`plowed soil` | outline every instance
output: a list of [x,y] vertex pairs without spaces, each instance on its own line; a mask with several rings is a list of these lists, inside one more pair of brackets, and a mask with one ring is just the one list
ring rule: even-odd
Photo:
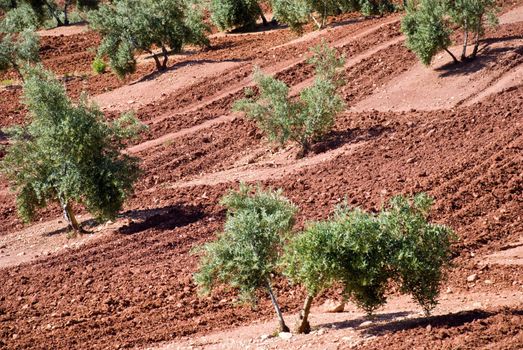
[[[41,210],[36,224],[23,224],[16,215],[15,198],[2,178],[0,184],[0,349],[25,349],[214,348],[333,349],[355,347],[359,349],[521,349],[523,345],[523,275],[520,244],[523,234],[523,86],[516,78],[521,68],[522,42],[521,1],[503,1],[503,25],[487,30],[485,42],[492,48],[462,73],[467,84],[458,85],[441,77],[441,71],[420,67],[414,55],[406,49],[399,31],[399,15],[367,19],[352,14],[333,22],[327,29],[297,37],[286,28],[273,28],[267,31],[213,36],[211,50],[190,49],[171,58],[169,71],[158,75],[148,57],[141,57],[138,72],[122,81],[111,73],[92,75],[90,66],[99,37],[92,32],[75,29],[42,34],[42,57],[44,64],[63,79],[72,98],[85,89],[100,104],[109,119],[130,108],[150,128],[126,150],[142,158],[143,175],[116,222],[101,225],[93,222],[81,206],[75,208],[91,234],[68,239],[58,206]],[[346,199],[352,205],[376,211],[393,195],[427,192],[437,200],[430,218],[453,228],[460,238],[454,246],[453,266],[442,287],[442,301],[431,318],[423,317],[414,303],[392,291],[389,304],[369,326],[360,326],[367,319],[350,304],[345,313],[333,315],[314,309],[315,333],[286,339],[259,337],[272,332],[273,310],[267,298],[261,294],[259,307],[235,306],[236,293],[224,289],[200,299],[191,278],[199,262],[192,249],[211,240],[222,228],[225,213],[218,200],[231,188],[237,188],[240,180],[281,189],[300,209],[296,229],[302,228],[304,221],[328,217],[335,205]],[[313,71],[306,61],[309,47],[324,40],[347,57],[341,93],[349,108],[338,117],[334,130],[303,159],[296,161],[296,147],[278,148],[268,142],[252,121],[230,111],[232,105],[252,83],[251,74],[254,65],[286,82],[294,94],[310,83]],[[26,123],[19,86],[0,88],[0,127]],[[305,292],[277,277],[276,288],[284,314],[291,319],[302,303]],[[444,97],[466,88],[467,96],[459,100],[442,99],[443,103],[431,103],[431,86],[418,82],[403,99],[397,96],[417,73],[429,76]],[[318,297],[317,305],[340,295],[334,290]],[[14,73],[8,72],[0,80],[14,79]],[[2,132],[0,142],[9,143]]]

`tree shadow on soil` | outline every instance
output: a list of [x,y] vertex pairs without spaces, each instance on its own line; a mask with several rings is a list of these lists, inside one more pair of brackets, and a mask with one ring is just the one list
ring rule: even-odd
[[340,21],[336,21],[331,23],[325,26],[327,27],[324,28],[334,28],[362,22],[368,20],[367,18],[363,17],[359,17],[357,18],[353,18],[347,19]]
[[163,70],[160,71],[156,70],[150,73],[149,73],[138,79],[128,84],[131,86],[142,82],[149,81],[153,80],[165,73],[176,70],[183,67],[193,65],[198,65],[210,63],[236,62],[242,62],[246,60],[240,59],[226,59],[220,60],[202,59],[200,60],[192,60],[177,62]]
[[253,26],[242,27],[236,28],[226,32],[226,34],[247,34],[254,33],[269,32],[288,28],[288,26],[284,24],[278,22],[274,20],[270,20],[267,24],[259,23]]
[[128,211],[122,214],[121,217],[131,219],[131,223],[118,229],[118,233],[128,235],[138,233],[146,230],[153,229],[162,231],[165,230],[170,230],[190,224],[200,220],[204,217],[204,212],[201,207],[197,206],[183,205],[170,205],[162,208],[136,210]]
[[511,46],[492,48],[489,46],[494,43],[498,43],[504,41],[508,41],[521,38],[517,36],[498,39],[493,38],[484,41],[485,45],[481,47],[476,58],[467,60],[459,63],[450,62],[434,70],[441,73],[438,75],[443,78],[447,77],[467,75],[475,73],[495,63],[502,55],[512,51],[520,55],[523,55],[523,46]]
[[385,133],[391,132],[393,128],[387,127],[381,126],[374,126],[366,129],[358,128],[343,130],[338,130],[332,131],[321,141],[317,142],[311,146],[311,154],[320,154],[340,147],[349,143],[356,143],[373,139],[378,137]]
[[[84,220],[78,220],[81,227],[86,231],[81,234],[93,234],[92,229],[93,229],[100,224],[97,220],[93,219],[86,219]],[[42,236],[47,237],[63,234],[67,233],[71,231],[70,227],[69,227],[66,222],[64,218],[63,221],[64,227],[61,228],[53,231],[43,233]]]
[[377,314],[370,318],[366,316],[354,319],[342,321],[337,322],[327,323],[320,325],[321,328],[332,328],[339,329],[354,328],[358,328],[362,323],[370,320],[374,323],[379,322],[388,322],[397,318],[409,316],[413,312],[402,311],[404,312],[397,312]]
[[[473,310],[456,313],[452,313],[444,315],[425,317],[422,316],[415,318],[395,320],[395,319],[405,317],[413,313],[410,312],[400,312],[380,314],[376,315],[371,324],[363,327],[363,333],[369,335],[380,336],[389,333],[395,333],[401,331],[405,331],[417,328],[425,328],[430,325],[433,328],[455,328],[474,321],[488,318],[495,315],[495,312],[489,312],[481,310]],[[350,328],[358,328],[361,323],[370,319],[367,317],[361,317],[356,319],[320,325],[323,327],[330,327],[339,329]],[[523,314],[521,310],[514,310],[510,312],[515,315]]]

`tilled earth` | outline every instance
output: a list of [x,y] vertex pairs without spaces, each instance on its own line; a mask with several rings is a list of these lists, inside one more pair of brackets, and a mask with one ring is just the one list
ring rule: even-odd
[[[327,218],[336,204],[346,199],[352,205],[375,211],[393,195],[426,191],[437,200],[431,218],[452,227],[461,239],[454,245],[454,264],[443,287],[457,293],[523,293],[523,272],[520,265],[485,264],[483,258],[519,240],[523,232],[523,84],[501,91],[474,105],[434,111],[384,112],[371,111],[345,112],[338,117],[335,129],[325,140],[315,145],[307,160],[297,164],[293,147],[280,150],[269,144],[253,123],[238,115],[231,115],[231,106],[249,84],[253,65],[257,65],[293,86],[306,84],[313,72],[304,61],[308,48],[324,39],[347,56],[345,83],[340,92],[349,106],[373,94],[376,88],[392,82],[416,63],[416,57],[405,48],[399,34],[399,16],[365,19],[346,15],[341,24],[298,39],[286,28],[251,34],[230,34],[213,38],[213,48],[204,52],[192,47],[190,54],[175,57],[173,65],[196,60],[240,60],[238,67],[165,95],[159,91],[158,99],[137,109],[137,116],[150,127],[140,140],[133,142],[145,173],[121,216],[121,229],[96,231],[100,237],[75,248],[62,249],[57,253],[0,270],[0,349],[97,349],[141,347],[186,336],[193,336],[243,325],[258,319],[272,319],[274,310],[263,296],[259,307],[233,306],[237,296],[223,289],[206,298],[198,298],[192,279],[198,260],[191,249],[214,238],[223,225],[224,211],[218,200],[241,179],[258,174],[261,184],[281,189],[300,207],[298,229],[308,220]],[[373,349],[474,348],[518,349],[523,347],[521,305],[445,315],[391,324],[375,330],[375,338],[359,347]],[[154,79],[153,66],[146,60],[134,75],[123,82],[110,73],[91,75],[90,64],[99,38],[91,32],[42,38],[42,57],[44,64],[65,80],[70,96],[77,97],[82,89],[95,96],[143,78]],[[24,123],[26,111],[18,101],[22,91],[18,88],[0,89],[1,126]],[[4,179],[0,183],[0,235],[16,235],[24,226],[15,215],[14,196],[9,193]],[[284,313],[298,311],[304,292],[278,279],[276,286]],[[487,31],[487,37],[502,41],[523,32],[521,21]],[[516,61],[523,52],[518,45],[500,53],[484,74],[506,65],[508,56]],[[42,211],[40,225],[61,215],[55,206]],[[505,11],[522,5],[521,1],[503,3]],[[9,253],[9,246],[0,246],[0,255]],[[475,282],[466,281],[471,273],[479,276]],[[335,290],[318,299],[337,296]],[[214,119],[209,126],[190,130]],[[142,144],[163,137],[160,143]],[[284,165],[293,165],[292,171],[286,171]],[[8,142],[0,133],[0,142]],[[270,168],[270,177],[262,176]]]

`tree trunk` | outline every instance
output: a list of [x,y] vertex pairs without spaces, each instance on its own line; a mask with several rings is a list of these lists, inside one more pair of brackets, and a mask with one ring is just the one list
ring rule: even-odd
[[63,26],[63,24],[61,20],[60,19],[59,15],[56,10],[56,8],[47,1],[45,3],[47,6],[52,15],[56,20],[57,22],[57,26]]
[[459,63],[458,59],[456,57],[451,51],[446,48],[444,49],[452,58],[454,63]]
[[322,29],[322,26],[321,25],[317,20],[311,12],[310,16],[313,20],[317,26],[319,28],[317,29]]
[[476,30],[475,37],[475,42],[474,46],[473,51],[470,57],[473,59],[476,57],[479,49],[479,43],[481,24],[481,19],[478,23]]
[[308,318],[313,299],[313,296],[307,294],[307,298],[306,298],[302,309],[299,314],[299,317],[296,329],[296,333],[301,334],[306,334],[310,333],[311,329],[309,321],[308,323]]
[[162,70],[165,70],[167,68],[168,56],[168,52],[164,45],[162,45],[161,50],[162,48],[163,59],[162,66]]
[[290,330],[285,323],[284,319],[278,304],[275,296],[272,290],[271,284],[269,280],[267,280],[267,289],[269,294],[276,313],[278,317],[279,323],[279,331],[282,332],[289,332]]
[[70,0],[66,0],[64,4],[64,23],[65,25],[69,25],[68,12],[68,8],[70,4]]
[[267,26],[268,24],[268,22],[265,16],[264,15],[263,11],[260,10],[260,16],[262,20],[264,26]]
[[164,70],[163,69],[163,66],[159,59],[157,55],[150,50],[144,50],[152,56],[155,62],[157,70],[160,71]]
[[467,60],[466,59],[466,53],[468,42],[468,29],[466,21],[465,20],[464,31],[464,37],[463,48],[461,56],[461,61]]
[[308,153],[310,149],[310,144],[308,141],[304,140],[300,142],[300,144],[301,148],[296,156],[297,159],[300,159],[305,157]]
[[84,231],[81,227],[76,219],[71,207],[69,203],[64,203],[66,204],[62,204],[63,212],[65,218],[68,222],[70,228],[76,232],[78,232],[83,233]]

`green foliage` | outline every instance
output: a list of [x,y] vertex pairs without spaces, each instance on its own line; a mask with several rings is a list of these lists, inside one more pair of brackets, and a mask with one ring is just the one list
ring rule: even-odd
[[254,119],[258,125],[268,136],[271,141],[275,141],[283,145],[289,141],[297,142],[301,146],[300,157],[307,153],[311,143],[318,140],[331,130],[334,124],[336,115],[344,109],[343,100],[336,94],[336,90],[342,80],[338,76],[340,68],[344,65],[344,57],[337,57],[336,52],[324,43],[313,49],[314,54],[310,62],[315,66],[316,76],[313,84],[301,91],[299,100],[295,101],[289,97],[289,88],[285,83],[270,76],[263,75],[258,69],[255,70],[254,79],[260,91],[260,96],[256,98],[248,98],[237,101],[234,106],[234,110],[246,112],[247,117]]
[[137,159],[120,152],[125,146],[125,137],[138,131],[140,126],[135,119],[127,115],[124,119],[111,123],[105,123],[102,111],[82,97],[75,105],[68,99],[63,86],[52,74],[40,68],[33,68],[29,71],[24,88],[24,102],[31,118],[31,123],[24,127],[19,127],[8,131],[12,141],[5,157],[1,163],[1,169],[17,194],[17,206],[20,216],[27,221],[33,219],[37,209],[45,206],[50,202],[58,202],[63,206],[76,202],[83,204],[90,213],[99,220],[113,219],[122,206],[124,200],[132,191],[133,185],[140,173]]
[[102,58],[97,57],[92,63],[92,67],[93,71],[97,74],[101,74],[105,72],[106,70],[107,65],[106,64]]
[[0,71],[4,71],[10,68],[14,69],[23,80],[21,72],[28,64],[39,62],[39,38],[30,30],[25,30],[18,35],[8,34],[4,36],[0,42]]
[[299,283],[305,286],[309,296],[313,297],[336,282],[344,287],[345,297],[351,299],[360,307],[370,314],[386,302],[386,292],[391,280],[397,281],[401,292],[412,295],[414,299],[428,314],[436,305],[444,269],[448,267],[451,256],[450,246],[454,239],[452,231],[444,226],[430,223],[427,218],[433,200],[424,194],[418,194],[411,201],[401,196],[392,198],[388,207],[377,214],[368,213],[358,209],[350,209],[345,206],[338,207],[333,217],[325,221],[309,223],[304,231],[293,238],[286,247],[282,260],[286,275],[295,283]]
[[427,218],[433,199],[424,194],[418,194],[410,201],[402,196],[394,197],[390,202],[390,209],[381,214],[382,220],[386,230],[394,243],[390,255],[393,260],[393,264],[402,293],[411,294],[416,302],[420,304],[427,314],[436,306],[444,268],[448,267],[451,256],[450,245],[457,238],[448,227],[430,223]]
[[6,33],[16,33],[21,32],[28,29],[35,30],[39,27],[40,21],[37,14],[30,5],[26,4],[21,4],[21,5],[7,12],[4,18],[0,23],[0,31]]
[[[452,43],[450,38],[454,30],[462,29],[464,33],[463,51],[461,57],[462,61],[475,57],[478,51],[479,41],[484,32],[484,23],[486,18],[493,24],[497,22],[495,14],[496,7],[495,0],[410,0],[406,8],[406,14],[402,21],[402,31],[407,37],[406,44],[408,48],[415,52],[423,64],[429,65],[435,55],[442,50],[446,50],[452,57],[455,63],[459,61],[448,49]],[[471,55],[467,57],[466,50],[469,43],[469,32],[474,34],[474,49]]]
[[[294,31],[301,32],[303,25],[308,23],[311,18],[319,29],[324,28],[328,16],[333,15],[338,15],[342,13],[353,11],[359,11],[366,16],[375,15],[382,15],[395,9],[393,3],[389,0],[272,0],[272,5],[275,17],[281,22],[288,24]],[[319,21],[315,18],[319,16]]]
[[257,0],[211,0],[210,5],[211,18],[213,22],[220,30],[224,30],[237,27],[249,27],[255,25],[257,19],[262,12]]
[[419,4],[415,5],[410,1],[406,9],[406,14],[402,21],[401,31],[406,35],[406,46],[416,54],[423,64],[429,65],[435,55],[442,50],[448,48],[451,43],[450,37],[452,30],[449,26],[446,20],[445,15],[446,10],[444,5],[441,1],[421,0]]
[[[181,0],[120,0],[111,4],[102,4],[98,10],[89,13],[89,19],[91,27],[102,35],[103,39],[98,51],[99,57],[108,56],[111,68],[121,77],[135,70],[136,62],[134,55],[136,51],[144,51],[153,55],[158,71],[166,68],[168,57],[168,48],[173,52],[180,52],[184,44],[195,44],[203,46],[208,45],[209,41],[206,36],[208,28],[202,21],[201,13],[194,7]],[[164,62],[160,62],[159,54],[153,54],[152,50],[153,46],[161,48]]]
[[219,235],[217,240],[204,246],[199,271],[193,276],[202,293],[209,293],[214,286],[221,284],[227,284],[233,288],[238,289],[243,300],[248,301],[254,301],[256,289],[266,288],[271,279],[271,275],[275,270],[280,250],[285,237],[293,226],[296,207],[288,200],[281,195],[281,191],[263,191],[259,188],[255,191],[250,187],[241,184],[239,192],[231,192],[222,200],[222,204],[227,207],[227,218],[224,228],[224,232]]

